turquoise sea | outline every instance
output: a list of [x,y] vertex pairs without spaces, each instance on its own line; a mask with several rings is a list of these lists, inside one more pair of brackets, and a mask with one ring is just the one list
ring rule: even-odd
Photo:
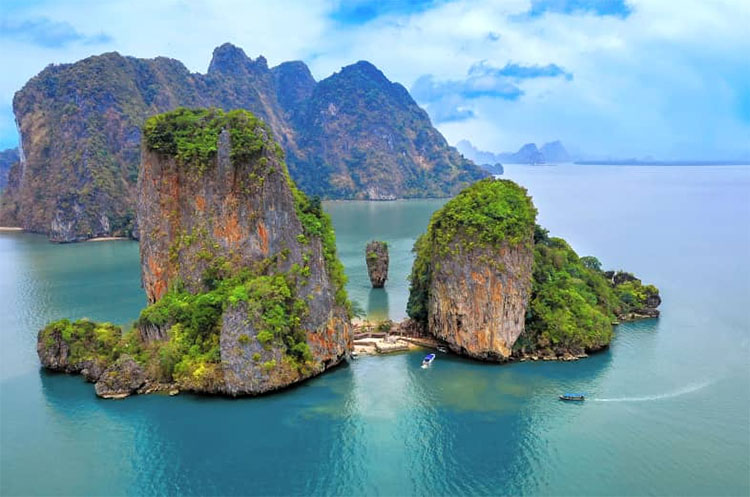
[[[131,322],[146,300],[140,287],[137,243],[121,241],[54,246],[38,235],[0,232],[0,494],[5,495],[595,495],[748,495],[750,491],[750,167],[641,167],[563,166],[506,166],[506,175],[528,188],[539,210],[539,221],[555,235],[564,236],[581,255],[594,254],[609,268],[625,268],[660,287],[664,300],[660,319],[620,325],[611,349],[578,362],[490,365],[440,354],[430,370],[420,369],[421,353],[359,359],[300,386],[262,398],[227,399],[183,395],[173,398],[153,394],[116,401],[99,400],[83,379],[40,370],[35,350],[36,332],[47,321],[62,317]],[[337,230],[339,249],[349,277],[349,294],[371,316],[403,318],[412,244],[442,200],[415,200],[390,202],[327,202]],[[370,291],[365,269],[364,246],[372,238],[391,243],[391,273],[384,291]],[[590,400],[574,406],[555,400],[560,391],[586,391]]]

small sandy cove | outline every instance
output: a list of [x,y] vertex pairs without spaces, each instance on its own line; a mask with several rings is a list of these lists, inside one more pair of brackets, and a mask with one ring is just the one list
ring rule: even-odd
[[355,319],[353,323],[354,329],[354,355],[371,355],[384,354],[412,350],[420,348],[436,348],[439,344],[434,338],[420,335],[415,335],[405,323],[394,323],[390,321],[374,322]]
[[127,240],[130,238],[126,237],[95,237],[97,238],[92,238],[87,240],[87,242],[100,242],[104,241],[123,240]]

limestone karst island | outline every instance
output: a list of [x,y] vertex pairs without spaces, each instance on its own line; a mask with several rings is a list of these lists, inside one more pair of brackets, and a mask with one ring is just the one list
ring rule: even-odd
[[0,387],[0,496],[400,497],[405,496],[750,496],[750,116],[747,62],[750,1],[571,0],[253,1],[0,0]]
[[[85,320],[52,322],[39,332],[37,350],[41,363],[49,369],[82,374],[101,397],[120,398],[136,393],[187,391],[228,395],[255,395],[285,387],[321,373],[350,356],[353,349],[352,307],[345,291],[346,278],[336,250],[334,229],[319,200],[302,194],[289,175],[281,146],[274,139],[270,127],[246,110],[180,109],[148,118],[143,128],[136,218],[140,235],[141,277],[149,304],[130,328]],[[536,209],[526,191],[512,181],[487,178],[470,185],[436,212],[413,248],[416,256],[410,277],[409,321],[396,326],[400,335],[431,336],[457,354],[493,362],[530,357],[577,359],[609,345],[616,320],[658,316],[659,291],[627,273],[604,273],[595,257],[579,258],[563,239],[549,237],[548,232],[536,224]],[[387,276],[388,255],[385,243],[372,241],[365,250],[372,287],[382,287]]]

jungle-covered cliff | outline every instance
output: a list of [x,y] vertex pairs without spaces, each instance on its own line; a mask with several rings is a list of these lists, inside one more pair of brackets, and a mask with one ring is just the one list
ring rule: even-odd
[[410,277],[410,293],[407,313],[428,332],[445,342],[456,352],[479,359],[502,361],[515,356],[565,357],[577,356],[608,346],[613,336],[613,325],[616,321],[658,316],[659,292],[653,285],[644,285],[629,272],[603,272],[599,261],[591,256],[579,257],[563,239],[550,237],[547,231],[535,224],[536,210],[525,190],[509,180],[484,179],[466,189],[433,214],[426,233],[413,246],[416,256]]
[[141,170],[138,182],[137,217],[140,229],[142,277],[149,302],[133,329],[124,334],[119,327],[85,321],[58,321],[47,326],[39,333],[38,352],[44,367],[83,374],[95,384],[99,396],[117,397],[155,388],[179,389],[205,393],[233,395],[254,395],[287,386],[321,372],[341,361],[351,349],[351,328],[343,269],[337,257],[333,228],[319,201],[311,200],[296,188],[286,169],[280,146],[273,140],[270,128],[247,111],[191,110],[182,108],[147,119],[144,129]]
[[190,73],[181,62],[169,58],[141,59],[108,53],[67,64],[48,66],[15,94],[13,106],[20,133],[22,159],[10,174],[19,180],[8,188],[0,208],[0,224],[13,224],[35,232],[47,233],[53,241],[74,241],[102,235],[138,235],[135,218],[136,182],[140,160],[141,127],[148,117],[183,106],[249,110],[269,125],[285,152],[290,174],[304,192],[331,198],[386,199],[404,197],[449,196],[486,174],[451,148],[402,86],[389,81],[378,69],[366,62],[358,62],[317,83],[304,63],[296,61],[269,68],[265,58],[250,59],[240,48],[227,43],[215,49],[206,74]]

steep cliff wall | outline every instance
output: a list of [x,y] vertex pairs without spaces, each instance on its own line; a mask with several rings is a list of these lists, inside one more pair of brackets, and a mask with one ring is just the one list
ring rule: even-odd
[[[296,189],[286,170],[279,145],[271,138],[271,129],[247,111],[192,110],[180,109],[150,118],[145,125],[138,204],[143,282],[150,305],[143,310],[134,330],[121,337],[109,351],[98,352],[95,357],[100,378],[93,378],[100,396],[119,397],[160,383],[195,392],[235,395],[253,395],[284,387],[319,373],[341,361],[351,349],[351,329],[343,269],[337,257],[333,229],[319,202],[311,201]],[[92,359],[82,352],[98,335],[80,344],[77,337],[90,334],[82,323],[54,323],[40,332],[38,350],[44,366],[73,372],[82,371]],[[79,351],[80,360],[70,360],[70,351]]]
[[513,345],[524,330],[525,314],[531,289],[531,272],[533,257],[533,233],[536,211],[524,189],[507,180],[483,180],[466,189],[433,215],[427,231],[415,244],[416,258],[411,277],[412,284],[408,309],[409,315],[424,324],[429,332],[448,343],[452,350],[476,358],[490,360],[503,360],[510,357]]
[[[488,175],[457,152],[432,125],[426,112],[417,105],[403,86],[389,81],[380,70],[368,62],[360,61],[321,81],[314,89],[299,119],[298,144],[307,154],[295,165],[293,176],[305,190],[318,194],[342,198],[378,199],[382,200],[409,197],[440,197],[453,195],[473,182]],[[325,178],[323,182],[312,174]]]
[[47,233],[53,241],[74,241],[102,235],[130,235],[138,232],[135,221],[136,183],[140,161],[140,129],[147,117],[183,106],[250,110],[269,125],[286,154],[290,173],[304,191],[327,197],[352,198],[382,198],[449,195],[485,174],[450,147],[402,86],[390,82],[370,64],[358,63],[316,84],[304,62],[290,62],[269,69],[265,58],[249,59],[240,48],[226,44],[215,49],[207,74],[190,73],[179,61],[165,58],[139,59],[110,52],[71,64],[49,65],[16,93],[13,104],[24,154],[19,168],[17,185],[9,185],[0,210],[0,225],[15,223],[30,231]]

